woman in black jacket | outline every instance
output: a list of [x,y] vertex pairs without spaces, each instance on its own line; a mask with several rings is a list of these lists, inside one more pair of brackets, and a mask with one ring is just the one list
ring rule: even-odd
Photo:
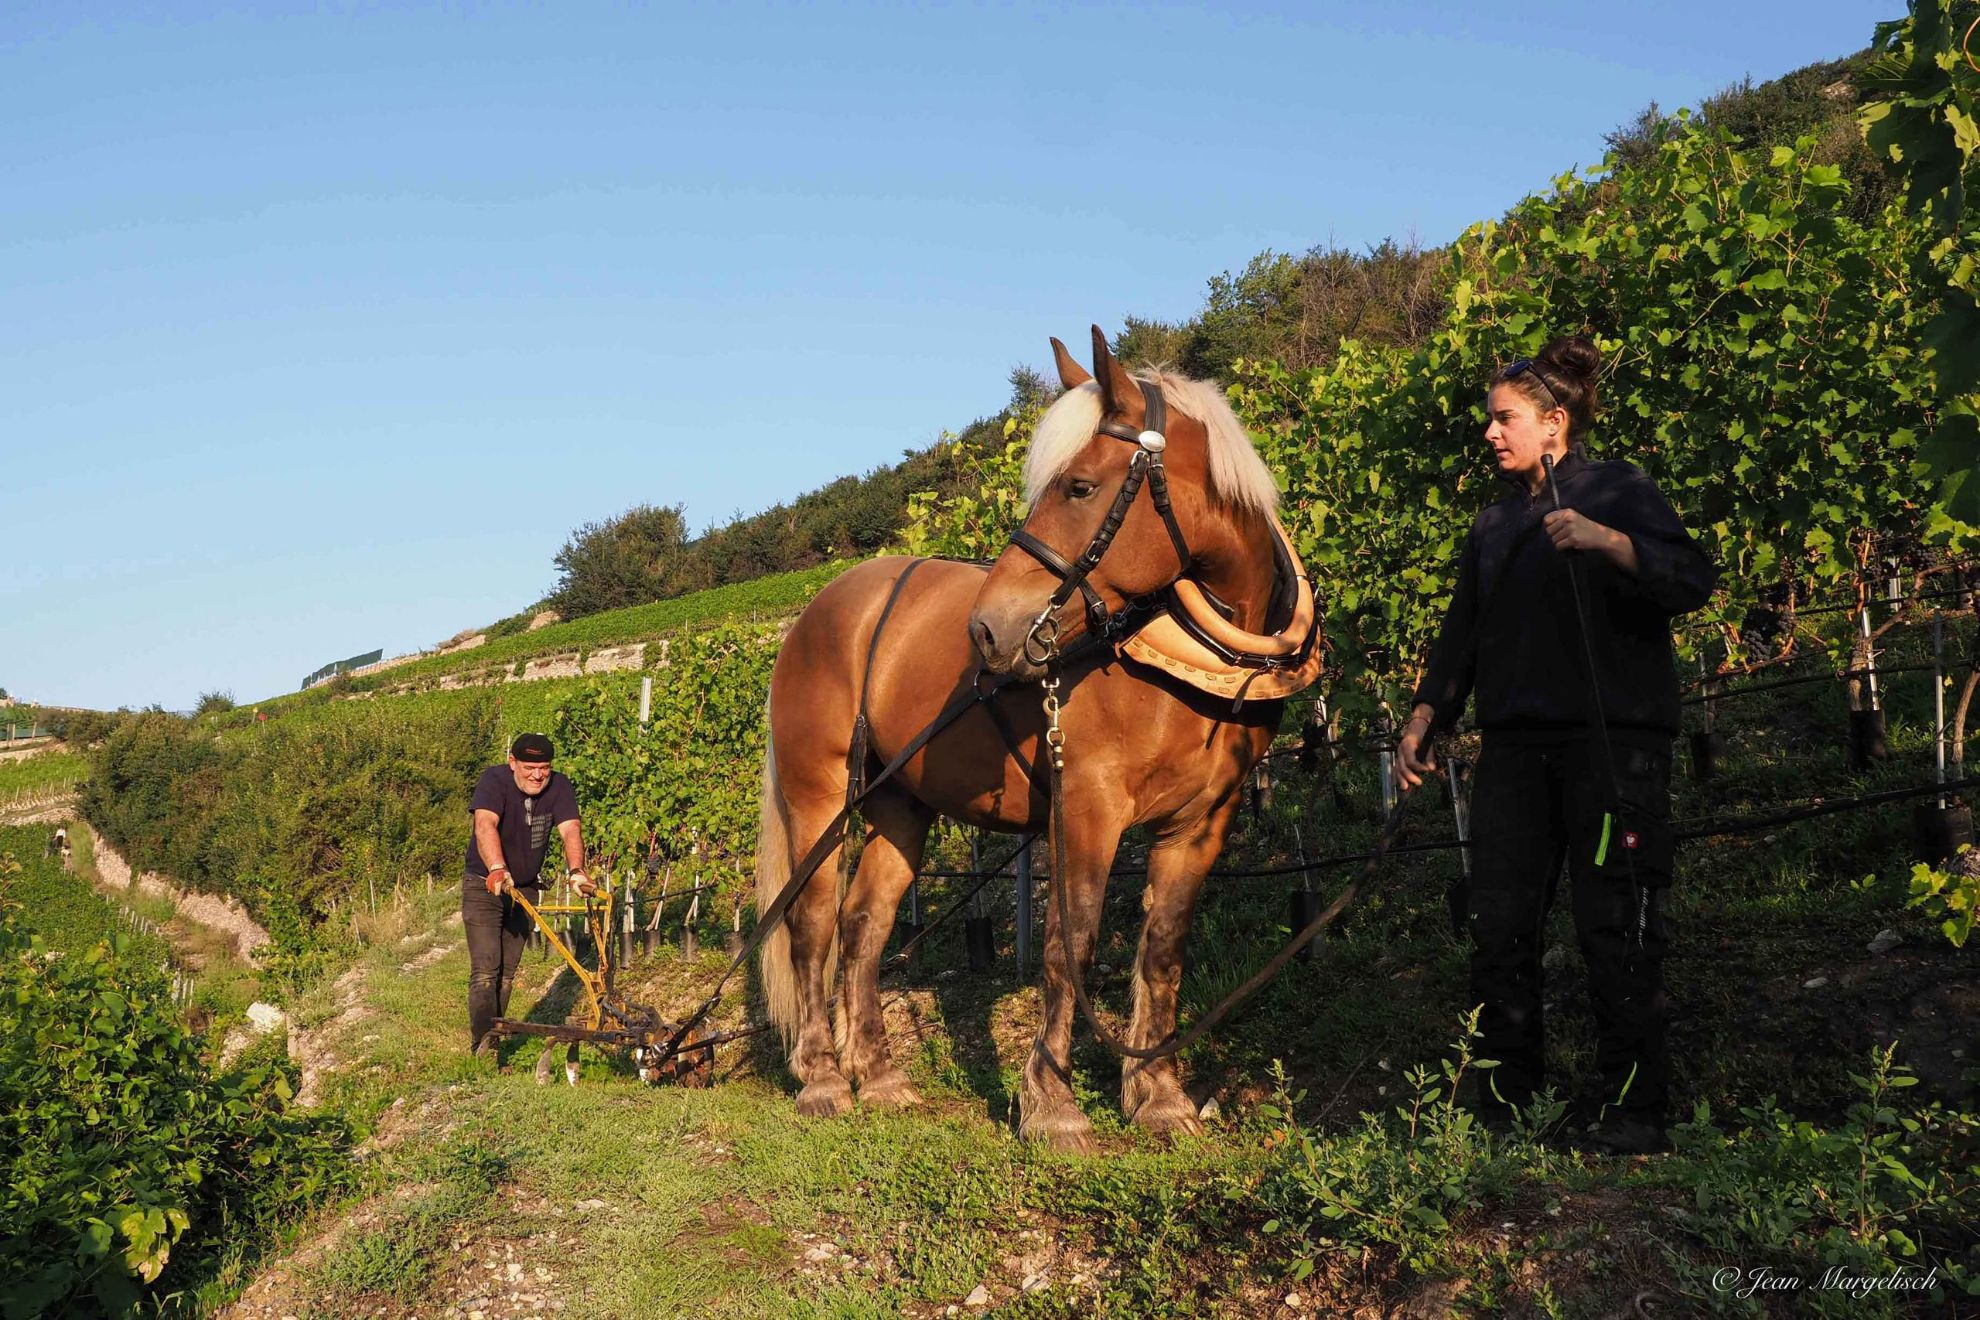
[[[1478,514],[1462,552],[1458,583],[1397,750],[1396,778],[1408,790],[1437,769],[1430,740],[1453,727],[1471,695],[1483,738],[1472,798],[1472,870],[1466,915],[1473,940],[1472,993],[1483,1006],[1481,1052],[1500,1066],[1483,1074],[1482,1116],[1497,1122],[1531,1101],[1543,1078],[1542,963],[1544,928],[1564,859],[1594,1010],[1601,1089],[1591,1144],[1617,1154],[1664,1150],[1669,1077],[1662,964],[1670,932],[1662,904],[1674,867],[1667,786],[1680,709],[1670,621],[1709,599],[1717,571],[1644,472],[1627,462],[1589,460],[1580,443],[1596,415],[1600,354],[1587,339],[1556,338],[1534,358],[1510,363],[1491,378],[1486,435],[1510,491]],[[1555,511],[1542,458],[1552,458],[1561,507]],[[1577,577],[1586,630],[1577,621]]]

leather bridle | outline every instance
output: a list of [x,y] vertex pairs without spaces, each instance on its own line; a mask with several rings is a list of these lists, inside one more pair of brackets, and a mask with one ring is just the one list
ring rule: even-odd
[[1082,555],[1070,562],[1023,527],[1013,532],[1010,543],[1025,551],[1061,581],[1028,630],[1023,642],[1024,656],[1033,663],[1044,664],[1058,653],[1057,613],[1077,591],[1083,598],[1089,629],[1103,639],[1123,627],[1128,610],[1113,614],[1087,580],[1114,540],[1142,486],[1147,485],[1156,510],[1166,528],[1179,558],[1178,578],[1189,571],[1193,558],[1173,511],[1162,456],[1166,446],[1166,403],[1157,384],[1137,379],[1144,401],[1144,428],[1138,432],[1119,422],[1103,421],[1096,432],[1137,445],[1126,476],[1106,516]]

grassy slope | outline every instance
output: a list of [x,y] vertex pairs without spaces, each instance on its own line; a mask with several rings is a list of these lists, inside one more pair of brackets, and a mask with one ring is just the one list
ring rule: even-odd
[[[392,694],[347,701],[320,701],[292,704],[270,711],[270,722],[281,721],[288,728],[330,731],[354,721],[374,718],[381,706],[389,712],[413,715],[440,715],[465,712],[485,702],[497,705],[502,747],[515,732],[548,729],[555,708],[582,686],[591,682],[637,693],[639,680],[635,674],[615,674],[590,678],[549,679],[496,686]],[[500,749],[490,748],[491,758]],[[254,725],[240,726],[250,732]]]
[[71,823],[73,858],[68,871],[45,853],[54,824],[0,827],[0,853],[12,853],[23,869],[8,891],[22,906],[22,925],[47,940],[51,948],[74,952],[114,936],[128,941],[127,957],[168,968],[190,980],[188,1008],[195,1027],[210,1032],[216,1045],[229,1027],[239,1022],[262,989],[256,970],[237,961],[233,938],[180,917],[169,899],[135,892],[108,895],[100,890],[89,830]]
[[[470,650],[429,657],[351,680],[345,690],[361,693],[408,683],[430,683],[445,675],[499,666],[512,667],[536,657],[658,639],[676,631],[708,626],[726,620],[760,614],[770,616],[793,612],[848,566],[842,561],[643,605],[599,613],[534,631],[497,638]],[[231,711],[223,722],[234,725],[251,721],[254,707],[272,714],[325,695],[314,689],[311,693],[284,694]]]
[[72,787],[86,775],[88,767],[85,755],[63,749],[45,751],[29,757],[0,761],[0,806],[17,799],[61,791]]
[[[1010,1138],[1011,1090],[1038,1004],[1006,957],[988,978],[964,975],[958,940],[940,937],[889,1012],[897,1052],[932,1102],[928,1112],[808,1125],[796,1121],[777,1060],[761,1048],[729,1047],[716,1090],[643,1089],[605,1061],[592,1060],[581,1088],[538,1090],[528,1077],[535,1050],[517,1049],[515,1075],[494,1076],[465,1057],[461,1002],[466,960],[442,893],[405,919],[431,936],[373,949],[361,973],[302,1009],[344,1058],[331,1097],[379,1129],[374,1198],[350,1216],[334,1250],[305,1254],[263,1287],[347,1315],[390,1301],[430,1309],[508,1295],[507,1263],[524,1262],[519,1296],[558,1296],[574,1315],[938,1315],[982,1284],[999,1315],[1262,1314],[1296,1290],[1310,1313],[1408,1297],[1444,1278],[1470,1280],[1469,1307],[1522,1314],[1611,1315],[1643,1286],[1680,1294],[1680,1311],[1710,1305],[1709,1270],[1730,1261],[1784,1263],[1780,1255],[1718,1251],[1681,1219],[1711,1166],[1691,1156],[1615,1165],[1519,1146],[1491,1157],[1480,1205],[1415,1253],[1320,1250],[1313,1276],[1295,1284],[1290,1266],[1308,1251],[1266,1231],[1256,1175],[1282,1152],[1285,1128],[1266,1111],[1271,1061],[1284,1062],[1299,1118],[1331,1139],[1322,1162],[1352,1160],[1359,1113],[1403,1100],[1405,1070],[1445,1058],[1465,1004],[1463,952],[1446,933],[1442,894],[1452,860],[1399,862],[1312,964],[1297,965],[1189,1063],[1196,1087],[1219,1093],[1227,1115],[1206,1140],[1166,1152],[1120,1128],[1110,1061],[1089,1043],[1078,1052],[1078,1084],[1109,1151],[1100,1161],[1065,1160],[1026,1150]],[[1680,938],[1670,965],[1680,1095],[1724,1117],[1769,1095],[1821,1122],[1842,1114],[1868,1047],[1896,1039],[1933,1094],[1974,1102],[1973,1061],[1956,1056],[1977,991],[1975,963],[1902,908],[1907,811],[1885,809],[1687,849],[1673,907]],[[1679,816],[1918,780],[1926,764],[1921,683],[1895,683],[1892,765],[1853,785],[1842,764],[1840,699],[1831,687],[1805,688],[1725,708],[1729,769],[1709,790],[1679,784]],[[1265,954],[1282,930],[1285,881],[1231,881],[1207,890],[1193,942],[1185,1003],[1198,1011]],[[1312,853],[1351,849],[1369,837],[1373,769],[1344,770],[1345,811],[1322,785],[1282,780],[1272,816],[1249,824],[1232,860],[1281,854],[1296,819]],[[1589,1072],[1591,1049],[1578,959],[1552,982],[1555,1060],[1568,1090]],[[717,952],[635,964],[635,996],[678,1015],[723,965]],[[1123,880],[1112,892],[1101,962],[1122,969],[1130,959],[1138,886]],[[570,993],[532,953],[518,1004],[555,1019]],[[1447,807],[1433,801],[1411,827],[1424,837],[1444,835]],[[1886,926],[1907,937],[1897,953],[1873,958],[1863,945]],[[1124,1004],[1125,974],[1097,975],[1104,1003]],[[1557,911],[1548,941],[1573,946],[1565,911]]]
[[80,832],[73,867],[66,871],[60,861],[47,856],[47,846],[55,825],[40,824],[0,828],[0,853],[11,854],[21,866],[21,872],[8,886],[9,897],[20,904],[20,922],[27,930],[44,938],[52,949],[70,952],[89,948],[101,940],[121,935],[131,940],[131,955],[146,961],[164,962],[169,948],[158,935],[136,931],[128,917],[120,914],[117,906],[91,888],[87,879],[89,844],[86,832]]

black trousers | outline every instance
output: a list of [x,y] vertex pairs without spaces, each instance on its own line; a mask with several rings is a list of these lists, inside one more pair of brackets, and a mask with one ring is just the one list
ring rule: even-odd
[[1670,744],[1615,744],[1614,790],[1599,751],[1584,738],[1568,743],[1524,743],[1487,733],[1475,774],[1471,813],[1472,859],[1467,921],[1474,943],[1471,972],[1473,1001],[1482,1004],[1480,1056],[1500,1062],[1481,1076],[1481,1109],[1528,1104],[1544,1080],[1543,966],[1545,926],[1565,860],[1577,938],[1588,972],[1603,1103],[1627,1116],[1662,1124],[1670,1089],[1663,963],[1671,931],[1663,904],[1675,861],[1669,821]]
[[[468,1011],[472,1046],[479,1046],[495,1018],[506,1014],[509,997],[526,940],[534,927],[526,911],[509,896],[489,894],[484,878],[471,875],[464,876],[461,908],[470,960]],[[533,887],[521,889],[532,904],[537,902],[540,890]]]

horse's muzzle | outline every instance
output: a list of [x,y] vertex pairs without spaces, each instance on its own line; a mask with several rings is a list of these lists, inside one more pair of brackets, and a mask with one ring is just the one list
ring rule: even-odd
[[972,613],[968,627],[970,639],[985,668],[994,674],[1028,680],[1042,676],[1046,668],[1040,660],[1027,654],[1026,639],[1030,636],[1035,614],[980,609]]

